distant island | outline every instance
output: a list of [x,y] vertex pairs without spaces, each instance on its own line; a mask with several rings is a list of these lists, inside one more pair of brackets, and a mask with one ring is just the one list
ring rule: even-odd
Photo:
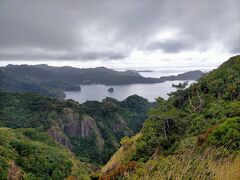
[[159,78],[161,82],[162,81],[169,81],[184,80],[196,80],[203,76],[204,73],[202,71],[198,70],[193,70],[195,71],[189,71],[181,74],[168,76],[164,76]]
[[151,70],[137,70],[137,72],[154,72]]
[[108,89],[108,92],[112,93],[114,90],[112,87]]
[[42,94],[47,96],[54,97],[60,99],[64,99],[65,96],[64,91],[80,91],[81,89],[79,85],[82,84],[93,84],[116,85],[125,85],[139,83],[150,84],[157,83],[161,83],[166,81],[183,80],[196,80],[200,78],[204,73],[198,70],[194,71],[190,71],[176,76],[167,76],[159,78],[153,78],[145,77],[141,76],[138,72],[132,70],[122,71],[121,72],[110,69],[104,67],[90,68],[83,69],[66,66],[62,67],[54,67],[44,64],[38,65],[8,65],[4,67],[0,67],[0,91],[15,92],[34,92]]

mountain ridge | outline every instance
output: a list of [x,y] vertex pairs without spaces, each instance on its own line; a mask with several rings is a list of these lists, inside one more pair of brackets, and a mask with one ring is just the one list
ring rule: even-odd
[[149,84],[156,83],[160,83],[169,80],[177,80],[181,79],[196,80],[204,74],[199,71],[194,71],[184,74],[180,76],[173,76],[161,78],[146,78],[142,76],[137,72],[128,70],[123,72],[110,69],[103,67],[92,68],[88,68],[82,69],[68,66],[60,67],[56,67],[50,66],[43,64],[38,65],[9,65],[4,67],[0,67],[0,90],[10,92],[34,92],[42,94],[48,96],[55,97],[63,100],[65,96],[63,91],[79,91],[80,89],[79,84],[94,84],[117,85],[122,85],[138,83],[145,83]]

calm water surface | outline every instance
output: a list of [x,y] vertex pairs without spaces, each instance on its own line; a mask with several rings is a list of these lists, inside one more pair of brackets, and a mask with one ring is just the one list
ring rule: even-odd
[[[172,83],[177,84],[184,81],[168,81],[163,83],[149,84],[142,84],[120,85],[116,85],[108,86],[100,84],[84,85],[80,85],[81,89],[81,91],[67,91],[65,92],[66,96],[66,99],[72,99],[78,101],[82,103],[88,100],[94,100],[101,101],[105,98],[107,97],[111,97],[121,101],[125,99],[129,96],[136,94],[143,97],[148,99],[151,102],[155,101],[155,98],[159,97],[159,96],[165,99],[169,98],[168,97],[167,93],[171,92],[176,90],[172,87]],[[114,92],[111,93],[107,91],[110,87],[114,87]],[[189,81],[189,84],[193,83],[195,81]]]

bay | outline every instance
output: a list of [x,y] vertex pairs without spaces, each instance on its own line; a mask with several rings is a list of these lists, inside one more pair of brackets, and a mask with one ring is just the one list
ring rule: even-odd
[[[89,100],[90,101],[96,100],[97,101],[101,101],[107,97],[111,97],[121,101],[127,98],[127,97],[135,94],[143,97],[148,99],[150,102],[154,102],[156,97],[161,97],[167,100],[168,96],[167,94],[175,90],[176,89],[172,87],[172,84],[177,84],[184,81],[167,81],[163,83],[149,84],[141,84],[119,85],[113,85],[109,86],[100,84],[82,85],[80,85],[81,89],[81,91],[65,91],[66,99],[72,99],[82,103]],[[108,90],[111,86],[114,90],[113,92],[108,92]],[[189,85],[194,82],[195,81],[189,81]]]

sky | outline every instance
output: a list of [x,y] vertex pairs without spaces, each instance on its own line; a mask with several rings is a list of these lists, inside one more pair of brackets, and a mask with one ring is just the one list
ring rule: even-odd
[[116,69],[154,69],[177,68],[205,68],[210,69],[218,66],[230,57],[240,53],[240,0],[0,0],[0,66],[4,66],[8,64],[46,64],[56,66],[72,66],[85,68],[90,67],[104,66]]

